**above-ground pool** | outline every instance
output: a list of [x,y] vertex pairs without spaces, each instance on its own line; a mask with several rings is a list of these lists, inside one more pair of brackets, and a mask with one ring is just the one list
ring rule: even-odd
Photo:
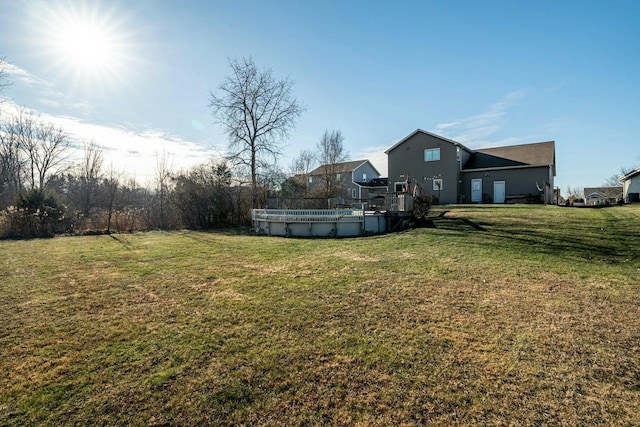
[[252,221],[255,232],[262,235],[296,237],[340,237],[361,236],[386,232],[386,226],[387,222],[384,213],[354,209],[326,210],[287,210],[265,209],[253,209],[252,214]]

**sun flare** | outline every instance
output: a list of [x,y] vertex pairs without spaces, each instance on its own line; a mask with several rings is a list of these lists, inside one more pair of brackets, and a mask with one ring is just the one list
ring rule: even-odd
[[83,22],[79,22],[61,30],[55,42],[64,58],[69,65],[75,68],[85,68],[98,70],[109,66],[117,58],[117,45],[111,36],[107,32],[100,28]]
[[105,9],[101,3],[97,1],[88,3],[53,3],[57,5],[40,12],[41,31],[40,46],[43,52],[50,60],[50,64],[75,86],[87,89],[104,88],[126,82],[133,63],[133,39],[131,31],[127,29],[127,17],[111,3],[112,9]]

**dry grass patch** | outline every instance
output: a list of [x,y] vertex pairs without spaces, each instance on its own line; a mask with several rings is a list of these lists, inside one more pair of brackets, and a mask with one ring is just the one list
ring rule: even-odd
[[284,239],[224,233],[154,233],[0,242],[0,370],[0,424],[214,425],[461,425],[640,425],[640,319],[637,278],[640,271],[640,231],[637,227],[639,206],[587,210],[546,207],[469,207],[457,207],[434,219],[432,228],[373,238],[329,240]]

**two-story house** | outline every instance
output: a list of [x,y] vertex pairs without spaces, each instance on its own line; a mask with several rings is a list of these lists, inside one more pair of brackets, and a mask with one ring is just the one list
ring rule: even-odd
[[456,203],[494,203],[517,202],[536,202],[553,203],[554,178],[556,174],[555,153],[555,145],[554,141],[473,150],[456,141],[422,130],[418,129],[387,150],[388,166],[389,190],[393,192],[408,191],[428,195],[441,204]]
[[379,178],[380,174],[369,160],[357,160],[339,163],[331,165],[322,165],[307,174],[305,178],[307,181],[307,193],[318,195],[325,197],[337,198],[345,200],[355,200],[367,197],[363,192],[363,186],[375,178]]

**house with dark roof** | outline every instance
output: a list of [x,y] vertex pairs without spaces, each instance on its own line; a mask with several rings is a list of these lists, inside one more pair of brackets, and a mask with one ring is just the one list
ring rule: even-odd
[[622,176],[618,179],[623,182],[623,195],[624,199],[627,203],[640,202],[640,168],[635,169]]
[[444,204],[455,203],[523,203],[527,202],[554,203],[554,178],[556,174],[555,145],[554,141],[479,149],[471,149],[458,142],[423,130],[417,129],[387,150],[389,187],[392,192],[408,192],[431,196],[434,201]]
[[353,200],[366,198],[367,194],[363,194],[363,188],[367,188],[369,183],[373,180],[380,178],[380,174],[369,160],[357,160],[338,163],[330,165],[322,165],[312,171],[305,176],[307,187],[307,193],[346,200]]

